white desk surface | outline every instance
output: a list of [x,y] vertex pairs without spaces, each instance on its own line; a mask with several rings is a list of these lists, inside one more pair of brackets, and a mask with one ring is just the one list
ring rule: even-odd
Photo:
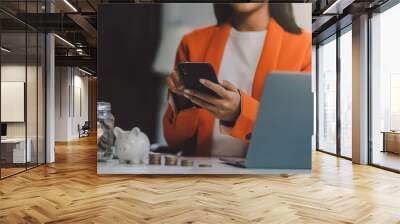
[[[224,163],[217,158],[201,157],[185,157],[188,159],[194,160],[194,166],[190,167],[176,166],[154,165],[147,165],[143,164],[139,165],[131,164],[120,164],[118,160],[114,160],[107,162],[97,162],[97,173],[100,174],[306,174],[311,173],[311,170],[305,169],[296,169],[298,170],[290,169],[250,169],[237,167],[230,165]],[[199,167],[198,164],[212,164],[212,167]],[[185,158],[184,156],[179,158]]]
[[[9,138],[1,139],[1,143],[15,143],[13,144],[18,143],[25,142],[25,138],[10,138],[12,137]],[[29,137],[28,140],[29,142]]]

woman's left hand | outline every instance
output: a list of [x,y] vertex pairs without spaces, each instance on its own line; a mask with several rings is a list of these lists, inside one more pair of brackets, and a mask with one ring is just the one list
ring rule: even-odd
[[215,92],[220,98],[216,97],[193,90],[184,89],[184,96],[192,102],[197,105],[208,110],[217,118],[223,121],[230,122],[235,122],[240,113],[241,107],[241,97],[239,92],[235,85],[226,80],[223,81],[222,84],[216,84],[208,80],[202,79],[201,78],[200,83]]

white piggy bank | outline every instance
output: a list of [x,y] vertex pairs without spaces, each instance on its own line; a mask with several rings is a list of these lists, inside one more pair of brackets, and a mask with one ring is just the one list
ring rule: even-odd
[[115,145],[115,152],[121,162],[126,162],[134,164],[139,164],[144,163],[147,161],[150,148],[150,142],[146,134],[140,131],[139,127],[135,127],[129,131],[125,131],[118,127],[114,127],[114,134],[116,138]]

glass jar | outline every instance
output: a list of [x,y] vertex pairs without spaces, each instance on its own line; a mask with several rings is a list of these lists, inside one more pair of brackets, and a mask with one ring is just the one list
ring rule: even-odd
[[97,141],[97,158],[99,162],[105,162],[108,160],[112,159],[113,155],[114,133],[113,134],[114,127],[114,123],[115,119],[111,111],[111,104],[108,102],[97,102],[97,123],[98,131],[97,129],[98,134]]

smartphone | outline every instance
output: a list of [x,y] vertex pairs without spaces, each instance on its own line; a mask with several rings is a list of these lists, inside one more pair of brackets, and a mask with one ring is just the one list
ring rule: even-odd
[[178,70],[180,77],[183,81],[184,86],[186,89],[195,90],[207,94],[217,97],[220,97],[215,92],[200,83],[200,79],[205,79],[217,84],[219,84],[217,77],[213,68],[211,64],[207,63],[199,62],[186,62],[178,64]]

